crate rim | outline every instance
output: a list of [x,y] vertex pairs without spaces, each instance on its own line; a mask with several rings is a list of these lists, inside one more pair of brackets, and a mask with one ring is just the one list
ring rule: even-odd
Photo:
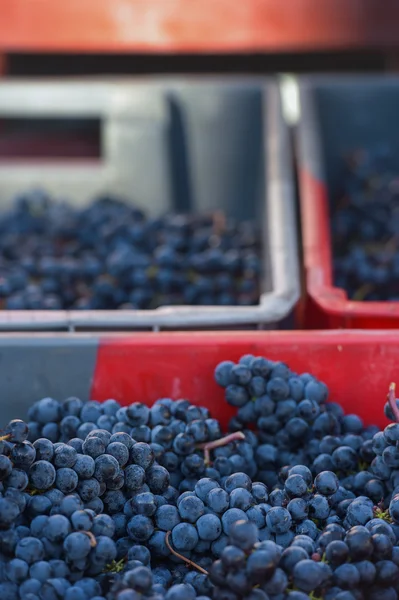
[[[399,331],[395,329],[366,329],[351,328],[347,329],[275,330],[254,330],[200,331],[131,331],[87,332],[81,331],[74,333],[63,331],[17,332],[0,331],[0,344],[14,341],[18,344],[27,341],[34,343],[43,341],[52,342],[84,343],[88,341],[98,340],[105,344],[111,343],[133,345],[151,344],[160,345],[169,342],[180,344],[184,342],[194,346],[199,342],[207,343],[211,340],[228,345],[233,341],[239,341],[245,343],[273,340],[277,340],[287,343],[304,342],[309,340],[313,342],[320,341],[333,344],[343,341],[357,343],[361,341],[373,341],[383,336],[383,340],[397,344],[399,340]],[[263,352],[267,356],[267,346]]]

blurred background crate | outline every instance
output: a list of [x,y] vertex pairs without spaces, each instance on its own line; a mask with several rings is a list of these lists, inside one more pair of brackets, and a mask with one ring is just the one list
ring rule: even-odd
[[[80,205],[86,203],[97,195],[111,192],[125,196],[137,197],[139,202],[153,213],[162,213],[170,208],[171,199],[167,168],[168,118],[167,109],[161,97],[151,93],[139,85],[133,86],[119,81],[58,79],[32,80],[0,80],[0,203],[3,208],[17,195],[33,187],[45,189],[48,193]],[[157,176],[146,167],[150,163]]]
[[[287,6],[276,0],[249,0],[242,5],[220,0],[91,0],[62,3],[45,0],[3,0],[0,27],[0,73],[18,96],[18,77],[31,77],[29,96],[35,96],[33,79],[42,85],[44,76],[57,77],[64,87],[55,103],[50,95],[37,103],[30,120],[23,108],[25,100],[0,102],[0,196],[8,199],[13,195],[15,181],[37,185],[43,181],[55,192],[59,181],[65,183],[64,189],[72,201],[83,203],[100,188],[122,194],[128,188],[134,201],[149,207],[152,214],[171,208],[195,210],[221,208],[239,218],[259,218],[263,207],[269,245],[265,248],[263,293],[259,306],[247,309],[172,307],[151,312],[117,313],[0,314],[0,329],[94,329],[214,327],[271,327],[293,325],[292,314],[299,292],[297,231],[293,218],[294,181],[288,131],[279,115],[271,126],[269,91],[265,95],[264,110],[256,77],[244,93],[241,78],[226,84],[225,74],[336,71],[395,71],[399,65],[399,6],[396,0],[385,0],[382,11],[380,0],[292,0]],[[331,309],[327,317],[308,293],[297,314],[304,327],[389,326],[396,323],[396,308],[383,302],[378,320],[368,320],[370,306],[354,309],[348,301],[344,318],[340,312],[345,299],[339,291],[330,289],[324,296]],[[320,226],[319,235],[323,237],[327,226],[325,212],[322,217],[305,198],[326,193],[302,170],[303,151],[299,158],[306,274],[301,273],[309,291],[309,231]],[[106,79],[110,91],[106,109],[83,103],[71,110],[69,97],[80,84],[67,76],[87,78],[92,75],[100,76],[94,86],[101,86],[104,76],[139,76],[134,84]],[[332,261],[326,237],[316,243],[314,262],[325,266],[313,271],[317,287]],[[261,196],[271,156],[269,142],[277,139],[279,171],[274,184],[267,183],[267,201]],[[259,160],[264,150],[259,132],[265,126],[265,171],[260,177]],[[214,79],[177,78],[176,73],[204,74],[214,73]],[[154,156],[156,178],[142,167]],[[28,138],[41,120],[41,140]],[[128,101],[122,99],[115,86],[125,86]],[[41,159],[40,172],[31,159],[33,153]],[[50,143],[56,150],[50,158],[46,153]],[[210,118],[210,106],[220,114]],[[302,117],[300,132],[308,118]],[[248,202],[242,202],[244,188]],[[183,136],[187,148],[182,150]]]
[[[168,307],[143,311],[16,312],[4,311],[0,314],[0,330],[159,328],[260,326],[273,327],[290,315],[299,296],[298,256],[292,158],[287,127],[282,117],[280,95],[277,85],[259,78],[232,77],[228,78],[186,78],[152,78],[121,82],[102,80],[80,82],[75,80],[51,81],[4,80],[0,85],[0,116],[14,119],[23,118],[98,118],[100,131],[99,158],[93,159],[36,160],[24,158],[0,162],[0,200],[4,207],[13,196],[34,185],[82,205],[98,194],[111,193],[123,195],[152,215],[172,211],[207,213],[218,210],[239,220],[252,219],[262,223],[264,275],[259,305],[244,307]],[[6,144],[13,142],[9,133]]]
[[397,112],[399,97],[399,79],[394,77],[360,77],[318,76],[300,79],[300,119],[297,129],[297,148],[302,224],[302,232],[306,293],[303,325],[307,328],[399,328],[399,302],[351,301],[344,290],[334,286],[331,223],[331,214],[343,183],[343,159],[347,154],[359,149],[372,151],[381,144],[386,146],[399,168]]

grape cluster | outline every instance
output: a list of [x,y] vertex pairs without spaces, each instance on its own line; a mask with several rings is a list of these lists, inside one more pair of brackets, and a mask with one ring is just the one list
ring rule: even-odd
[[28,411],[28,439],[32,442],[43,436],[54,443],[69,442],[80,448],[81,443],[91,432],[101,429],[111,434],[127,433],[136,442],[150,444],[158,463],[169,471],[171,483],[174,487],[182,489],[192,489],[198,479],[204,476],[219,478],[237,471],[243,471],[252,477],[257,471],[254,455],[257,439],[253,432],[246,430],[238,435],[232,435],[223,446],[214,448],[214,460],[212,466],[205,460],[204,452],[196,452],[201,447],[222,437],[219,421],[210,417],[208,409],[190,404],[187,400],[160,399],[150,408],[144,404],[137,402],[127,407],[121,407],[119,403],[111,399],[101,403],[94,401],[83,402],[79,399],[71,397],[61,403],[51,398],[44,398],[34,404]]
[[213,563],[210,573],[210,579],[215,586],[214,591],[215,596],[229,600],[244,597],[248,600],[266,600],[271,597],[299,600],[317,597],[333,600],[351,600],[363,597],[372,600],[396,598],[399,587],[399,550],[395,536],[386,521],[376,518],[368,522],[366,526],[354,526],[346,529],[336,524],[327,525],[316,541],[305,535],[296,535],[289,547],[284,549],[273,541],[258,541],[259,533],[255,524],[243,521],[235,522],[231,529],[228,544],[224,549],[220,558]]
[[343,189],[334,207],[331,224],[333,241],[335,285],[346,290],[350,299],[370,301],[390,300],[399,301],[399,247],[398,243],[399,227],[399,184],[397,168],[392,162],[392,155],[382,148],[371,152],[363,151],[357,152],[350,156],[347,162],[343,182]]
[[260,233],[253,223],[235,223],[218,214],[199,216],[170,214],[160,218],[146,218],[142,212],[120,201],[110,198],[100,199],[87,208],[77,209],[66,204],[53,202],[43,193],[35,191],[19,197],[11,210],[0,217],[0,298],[3,309],[23,310],[36,309],[153,309],[163,305],[252,305],[258,303],[260,292],[261,250]]
[[397,600],[399,596],[399,466],[396,455],[399,438],[399,402],[391,385],[384,413],[394,422],[381,431],[374,427],[364,427],[357,415],[345,415],[338,405],[328,402],[328,387],[309,374],[295,374],[283,363],[246,355],[237,362],[224,361],[215,368],[215,381],[225,389],[226,401],[238,409],[226,436],[208,410],[184,400],[159,399],[152,407],[136,402],[124,407],[114,400],[84,402],[74,397],[61,402],[43,397],[29,408],[28,423],[17,419],[9,423],[0,437],[0,598],[7,600],[310,600]]
[[341,407],[333,402],[328,402],[328,387],[308,373],[296,375],[283,363],[270,361],[262,357],[243,356],[237,364],[231,361],[222,361],[215,370],[215,378],[218,384],[225,388],[225,400],[237,409],[237,413],[230,423],[230,430],[240,430],[253,425],[257,431],[258,444],[254,450],[258,472],[255,477],[270,487],[277,485],[280,469],[292,465],[304,465],[309,467],[315,476],[322,471],[333,471],[339,473],[339,477],[353,479],[354,472],[370,464],[375,456],[372,447],[372,439],[378,428],[374,426],[364,428],[361,419],[356,415],[345,415]]

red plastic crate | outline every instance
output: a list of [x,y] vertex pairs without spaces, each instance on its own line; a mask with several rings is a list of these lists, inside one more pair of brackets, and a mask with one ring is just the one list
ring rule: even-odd
[[318,49],[337,49],[398,46],[399,5],[395,0],[292,0],[287,4],[278,0],[246,0],[240,3],[226,0],[0,0],[0,51],[9,52],[179,52],[185,53],[306,51]]
[[362,328],[368,329],[399,328],[399,302],[363,302],[349,300],[344,289],[334,287],[333,278],[329,205],[334,198],[333,188],[337,186],[339,167],[346,152],[382,141],[392,142],[396,150],[399,130],[391,111],[399,103],[399,78],[382,76],[362,77],[345,76],[304,77],[299,83],[300,89],[301,116],[297,131],[297,141],[304,270],[306,293],[303,301],[302,326],[307,329]]
[[0,380],[2,384],[2,420],[18,417],[24,418],[29,405],[38,398],[50,396],[60,399],[73,395],[86,399],[105,400],[112,397],[124,404],[138,401],[150,404],[161,397],[184,398],[209,408],[213,416],[226,425],[234,410],[224,402],[224,392],[213,380],[214,367],[222,360],[237,360],[243,355],[249,353],[283,361],[297,372],[309,372],[326,382],[330,390],[330,400],[340,403],[347,413],[358,413],[367,424],[387,425],[383,410],[390,381],[399,381],[399,331],[332,331],[328,332],[247,332],[207,333],[203,332],[115,334],[98,337],[86,334],[31,335],[0,335]]

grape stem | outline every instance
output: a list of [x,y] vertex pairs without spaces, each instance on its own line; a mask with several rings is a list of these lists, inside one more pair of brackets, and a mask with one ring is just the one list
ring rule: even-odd
[[182,555],[175,550],[173,548],[170,543],[169,539],[171,534],[171,530],[166,533],[165,541],[166,545],[172,554],[188,564],[190,566],[196,569],[200,572],[206,575],[209,575],[209,572],[201,567],[201,566],[192,561],[186,557]]
[[197,448],[204,450],[204,456],[205,464],[209,465],[211,461],[210,458],[210,451],[216,448],[224,446],[231,442],[236,441],[244,440],[245,436],[243,432],[235,432],[216,440],[197,445]]
[[226,217],[223,211],[215,211],[213,214],[213,233],[218,236],[222,235],[226,228]]
[[397,423],[399,423],[399,409],[397,405],[396,398],[396,385],[395,383],[391,383],[389,387],[388,398],[389,405],[393,414],[394,418]]
[[0,436],[0,441],[6,441],[10,439],[11,437],[11,433],[7,434],[6,434],[2,436]]
[[96,547],[97,543],[97,541],[94,535],[89,531],[85,531],[82,533],[84,533],[88,536],[90,540],[90,544],[92,548]]

